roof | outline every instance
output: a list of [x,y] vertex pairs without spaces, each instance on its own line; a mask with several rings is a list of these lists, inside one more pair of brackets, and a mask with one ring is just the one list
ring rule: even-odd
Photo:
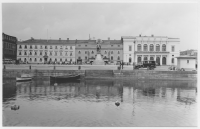
[[25,41],[19,42],[16,43],[21,44],[75,44],[76,42],[76,40],[54,40],[50,39],[52,40],[38,39],[30,39]]
[[197,57],[195,56],[178,56],[180,57],[176,57],[174,58],[181,59],[197,59]]

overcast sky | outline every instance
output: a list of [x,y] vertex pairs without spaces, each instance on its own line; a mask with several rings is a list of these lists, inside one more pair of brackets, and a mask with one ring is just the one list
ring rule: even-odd
[[165,36],[175,38],[180,38],[181,50],[192,49],[197,49],[197,8],[197,4],[193,3],[169,3],[165,4],[161,3],[60,3],[56,4],[31,3],[26,4],[18,3],[2,3],[2,10],[3,32],[9,35],[16,36],[20,40],[26,40],[32,37],[38,39],[47,39],[47,29],[48,31],[48,38],[55,39],[61,38],[66,40],[68,38],[72,40],[78,39],[79,40],[84,40],[89,39],[89,36],[96,39],[106,39],[109,37],[112,39],[119,39],[123,36],[137,36],[140,34],[148,36],[154,34],[154,36]]

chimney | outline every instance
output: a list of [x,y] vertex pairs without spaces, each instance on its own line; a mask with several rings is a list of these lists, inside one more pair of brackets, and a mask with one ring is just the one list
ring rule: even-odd
[[110,37],[108,37],[108,40],[110,40]]
[[154,35],[150,35],[153,37],[154,37]]

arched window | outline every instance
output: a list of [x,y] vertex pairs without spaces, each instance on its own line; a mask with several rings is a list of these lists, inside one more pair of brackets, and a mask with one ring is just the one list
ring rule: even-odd
[[67,57],[67,52],[65,54]]
[[60,60],[62,63],[62,58]]
[[52,55],[52,52],[50,52],[50,55]]
[[129,58],[129,63],[133,62],[132,61],[132,58],[130,56]]
[[30,52],[30,55],[32,55],[32,52]]
[[43,48],[41,44],[40,49],[42,49]]
[[87,54],[87,51],[85,51],[85,54]]
[[120,60],[120,57],[118,55],[118,60]]
[[163,57],[162,60],[162,65],[166,65],[166,57]]
[[27,49],[27,45],[26,44],[24,48]]
[[164,43],[162,46],[162,51],[166,51],[166,45]]
[[156,46],[156,51],[160,51],[160,45],[158,43]]
[[113,51],[111,51],[111,54],[113,54]]
[[37,52],[35,52],[35,55],[37,55]]
[[47,52],[45,52],[45,55],[47,55]]
[[21,49],[22,47],[20,44],[19,48]]
[[55,56],[57,56],[57,52],[55,52]]
[[40,62],[42,62],[42,58],[40,58]]
[[113,60],[113,56],[111,56],[111,60]]
[[148,47],[147,44],[144,44],[143,49],[143,51],[148,51]]
[[87,56],[85,56],[85,60],[87,60]]
[[70,49],[72,49],[72,46],[70,46]]
[[30,49],[32,49],[32,45],[30,45]]
[[138,44],[137,47],[137,51],[141,51],[141,44]]
[[60,52],[60,56],[62,56],[62,52]]
[[26,62],[26,58],[24,58],[24,62]]
[[148,60],[147,57],[144,57],[144,60]]
[[70,56],[72,56],[72,53],[70,53]]
[[64,60],[67,61],[67,58]]
[[150,60],[154,60],[154,57],[150,57]]
[[93,54],[94,54],[93,50],[92,53]]
[[81,54],[80,50],[79,53],[80,54]]
[[28,55],[27,54],[25,50],[24,55]]
[[19,55],[21,55],[21,51],[20,50]]
[[32,60],[32,58],[30,58],[30,63]]
[[118,51],[118,54],[120,54],[120,51]]
[[37,62],[37,58],[35,58],[35,62]]
[[40,52],[40,55],[42,55],[42,52]]
[[45,46],[45,49],[47,49],[47,46]]
[[154,51],[154,45],[152,44],[150,44],[150,51]]
[[35,49],[37,49],[37,45],[35,45]]

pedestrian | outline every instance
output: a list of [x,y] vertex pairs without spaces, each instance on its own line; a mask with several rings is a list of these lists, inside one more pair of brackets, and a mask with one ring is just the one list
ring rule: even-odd
[[122,65],[121,63],[122,66],[122,70],[123,68],[124,62],[122,60]]

